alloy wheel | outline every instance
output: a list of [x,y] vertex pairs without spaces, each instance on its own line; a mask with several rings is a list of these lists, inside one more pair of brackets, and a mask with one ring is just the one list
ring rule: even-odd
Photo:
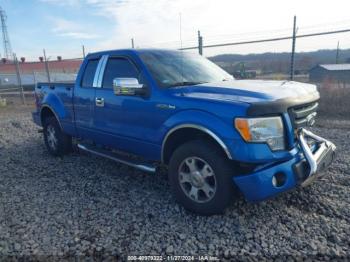
[[179,173],[178,177],[180,185],[184,193],[192,200],[198,203],[202,203],[210,201],[214,197],[216,192],[217,184],[215,174],[213,170],[209,164],[204,160],[198,157],[189,157],[182,161],[179,167]]

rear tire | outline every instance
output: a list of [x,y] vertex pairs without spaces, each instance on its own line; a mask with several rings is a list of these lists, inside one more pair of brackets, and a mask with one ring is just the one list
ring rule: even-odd
[[50,154],[54,156],[62,156],[72,151],[72,137],[63,133],[59,124],[56,118],[54,117],[49,117],[45,119],[44,124],[44,128],[43,132],[44,136],[44,141],[47,148]]
[[177,148],[170,159],[169,168],[169,180],[171,187],[178,202],[188,210],[203,215],[210,215],[223,213],[233,197],[234,189],[232,178],[234,171],[232,166],[226,155],[222,152],[218,146],[208,141],[196,140],[184,144]]

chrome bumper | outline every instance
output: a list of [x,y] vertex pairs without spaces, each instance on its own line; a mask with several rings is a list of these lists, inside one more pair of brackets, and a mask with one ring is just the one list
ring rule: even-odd
[[[301,186],[307,186],[317,178],[332,162],[335,156],[336,146],[331,142],[323,138],[316,135],[309,131],[302,128],[298,132],[298,138],[300,146],[307,162],[309,166],[309,173],[306,177],[306,179],[302,182]],[[316,144],[317,148],[313,153],[307,142],[307,138],[311,138]]]

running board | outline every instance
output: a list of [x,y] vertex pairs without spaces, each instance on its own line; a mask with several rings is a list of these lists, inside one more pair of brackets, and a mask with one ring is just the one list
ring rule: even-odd
[[82,150],[98,156],[99,156],[118,162],[135,168],[143,171],[151,173],[155,173],[156,171],[156,167],[146,163],[141,163],[136,160],[133,160],[125,156],[102,149],[99,149],[89,145],[77,144],[78,148]]

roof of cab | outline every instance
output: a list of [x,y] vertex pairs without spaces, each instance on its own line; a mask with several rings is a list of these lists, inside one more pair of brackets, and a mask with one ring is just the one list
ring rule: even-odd
[[160,49],[150,48],[148,49],[121,49],[109,50],[91,53],[88,54],[87,57],[95,56],[108,55],[118,54],[123,53],[136,54],[152,52],[156,52],[158,53],[162,52],[167,53],[175,53],[180,52],[179,50],[171,49]]

